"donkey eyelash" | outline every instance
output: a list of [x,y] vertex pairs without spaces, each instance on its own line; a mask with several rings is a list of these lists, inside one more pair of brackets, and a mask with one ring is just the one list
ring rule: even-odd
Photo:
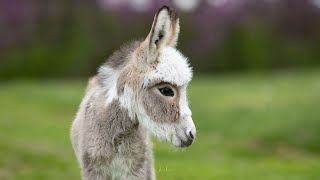
[[174,86],[168,82],[160,81],[155,81],[151,83],[149,87],[151,88],[154,87],[159,87],[170,86]]
[[156,83],[150,87],[152,88],[153,87],[157,87],[157,89],[162,88],[168,88],[176,90],[180,88],[181,87],[174,84],[167,82],[158,82],[160,83]]

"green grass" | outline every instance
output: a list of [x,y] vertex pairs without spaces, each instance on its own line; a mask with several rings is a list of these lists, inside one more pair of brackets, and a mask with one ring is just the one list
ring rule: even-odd
[[[280,179],[320,179],[320,71],[278,73],[273,75],[267,74],[228,75],[219,77],[205,76],[196,77],[189,87],[189,98],[194,120],[197,127],[197,138],[194,144],[188,149],[178,150],[165,143],[154,141],[156,171],[158,179],[217,179],[227,180],[242,179],[248,180],[265,179],[275,180]],[[85,87],[85,81],[26,81],[4,82],[0,84],[0,180],[21,179],[25,180],[48,179],[80,179],[78,166],[70,145],[69,136],[69,129],[78,107]]]

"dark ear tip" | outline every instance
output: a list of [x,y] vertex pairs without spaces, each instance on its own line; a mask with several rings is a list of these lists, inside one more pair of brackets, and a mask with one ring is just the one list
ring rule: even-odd
[[165,9],[166,9],[169,13],[171,8],[169,6],[165,5],[164,5],[157,11],[159,12]]
[[175,11],[176,10],[166,5],[163,5],[158,11],[158,13],[162,11],[163,10],[167,10],[168,13],[170,17],[171,18],[175,20],[178,18],[178,13]]

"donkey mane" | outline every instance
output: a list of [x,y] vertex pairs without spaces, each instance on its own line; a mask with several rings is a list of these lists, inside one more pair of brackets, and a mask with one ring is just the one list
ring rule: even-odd
[[120,67],[126,63],[128,58],[126,57],[129,55],[136,49],[137,49],[140,44],[141,44],[142,40],[135,40],[124,44],[116,51],[109,57],[104,65],[109,66],[115,69],[119,68]]
[[142,41],[143,40],[135,40],[124,44],[110,56],[107,59],[105,63],[101,65],[98,71],[98,76],[97,74],[98,81],[100,85],[108,85],[103,82],[110,82],[111,84],[110,80],[108,81],[111,77],[117,74],[115,73],[121,71],[121,67],[122,69],[128,61],[129,60],[129,56],[138,48]]

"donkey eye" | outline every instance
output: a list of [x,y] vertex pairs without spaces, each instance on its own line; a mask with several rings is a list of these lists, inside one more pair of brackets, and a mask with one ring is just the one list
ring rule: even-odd
[[173,97],[174,95],[174,93],[172,89],[168,87],[163,87],[165,88],[159,88],[160,93],[164,95],[165,96],[169,96]]

